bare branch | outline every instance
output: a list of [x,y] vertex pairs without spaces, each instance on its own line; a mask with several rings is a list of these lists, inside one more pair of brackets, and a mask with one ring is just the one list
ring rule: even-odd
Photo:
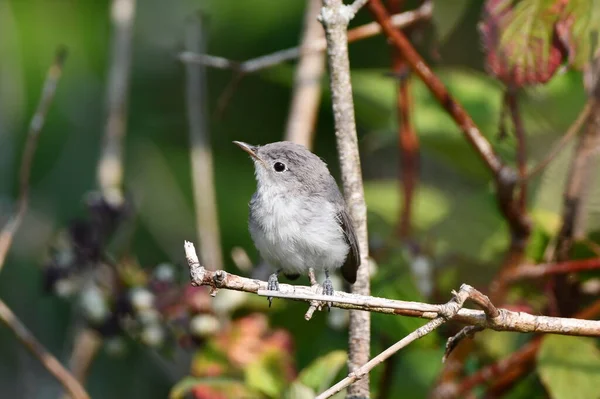
[[113,0],[111,6],[112,36],[111,62],[108,79],[107,102],[107,110],[108,114],[103,145],[98,165],[97,174],[98,185],[106,201],[117,206],[122,204],[124,200],[122,191],[123,169],[123,143],[126,130],[127,116],[127,101],[129,88],[132,39],[135,14],[136,0]]
[[[187,86],[187,109],[189,126],[191,170],[196,212],[196,230],[199,236],[201,249],[200,253],[203,261],[216,269],[221,269],[223,265],[222,251],[218,218],[214,177],[212,152],[207,124],[208,111],[206,89],[206,71],[203,65],[186,64]],[[201,53],[205,51],[205,42],[200,16],[196,16],[190,19],[186,39],[186,46],[190,51]]]
[[18,339],[42,364],[58,381],[71,396],[75,399],[89,399],[89,395],[81,385],[62,365],[51,353],[47,351],[44,347],[23,324],[4,302],[0,299],[0,319],[11,329]]
[[[356,11],[345,5],[342,0],[324,0],[319,18],[325,29],[329,72],[329,80],[334,120],[336,140],[340,164],[344,195],[356,234],[361,256],[360,263],[357,273],[357,279],[352,288],[353,294],[370,295],[369,250],[368,246],[367,215],[356,129],[348,50],[347,28]],[[350,311],[348,368],[351,373],[368,362],[370,354],[370,313]],[[348,396],[368,398],[370,393],[368,374],[359,381],[348,388]],[[354,5],[361,5],[358,1]]]
[[[507,357],[480,369],[473,374],[467,377],[457,386],[444,388],[440,386],[442,390],[447,389],[451,391],[451,395],[445,395],[446,398],[450,397],[463,398],[475,387],[485,382],[494,382],[494,385],[505,385],[508,379],[515,381],[528,373],[535,364],[535,356],[540,346],[542,336],[537,336],[521,348]],[[597,317],[600,312],[600,299],[574,315],[576,318],[585,319]]]
[[[228,69],[243,74],[253,73],[264,69],[278,65],[284,62],[293,60],[302,56],[326,51],[327,46],[325,38],[321,38],[312,41],[301,46],[280,50],[276,52],[248,60],[244,62],[239,62],[216,56],[193,53],[188,51],[180,53],[178,56],[179,60],[186,63],[197,63],[219,69]],[[419,21],[431,18],[432,12],[432,6],[430,2],[425,2],[422,6],[414,10],[391,16],[391,22],[396,28],[403,28],[409,26]],[[349,43],[375,36],[382,32],[380,25],[376,21],[353,29],[349,30],[347,39]]]
[[[323,52],[303,53],[296,68],[294,88],[290,110],[285,133],[285,140],[295,142],[308,148],[312,148],[313,135],[321,97],[321,81],[325,68],[325,56]],[[315,40],[324,40],[324,31],[317,18],[321,7],[321,0],[308,0],[305,14],[304,31],[301,48],[306,48]]]
[[12,244],[13,239],[16,232],[20,226],[28,207],[29,182],[33,160],[36,149],[39,136],[44,125],[47,114],[55,94],[58,82],[62,74],[63,65],[67,55],[66,48],[61,47],[57,50],[54,61],[47,73],[38,105],[29,125],[25,146],[21,162],[20,170],[19,191],[15,213],[7,222],[0,233],[0,272],[4,265],[8,251]]
[[447,321],[442,317],[438,317],[414,331],[369,361],[369,362],[352,372],[345,378],[316,397],[316,399],[324,399],[329,398],[356,381],[366,376],[372,369],[403,348],[407,346],[414,341],[428,334]]
[[515,281],[525,279],[533,279],[551,275],[571,273],[600,269],[600,258],[592,258],[590,259],[581,259],[548,264],[529,265],[525,265],[506,274],[504,277],[507,281]]
[[[217,289],[228,289],[253,293],[266,297],[283,298],[307,302],[332,302],[332,306],[343,309],[356,310],[430,319],[448,315],[448,304],[432,304],[397,300],[336,291],[333,296],[326,296],[315,293],[315,287],[279,283],[279,291],[267,291],[267,282],[243,277],[228,273],[222,270],[210,271],[200,265],[193,243],[186,241],[184,247],[189,267],[192,286],[207,286]],[[498,308],[489,303],[487,297],[465,283],[459,292],[467,293],[469,299],[487,311],[478,310],[462,308],[451,319],[467,325],[480,326],[498,331],[508,331],[528,333],[548,333],[583,336],[600,336],[600,321],[571,318],[540,316]]]
[[445,352],[441,362],[445,362],[450,354],[457,346],[462,340],[468,337],[472,338],[476,332],[483,331],[485,327],[479,326],[467,326],[462,329],[455,335],[449,338],[446,344]]

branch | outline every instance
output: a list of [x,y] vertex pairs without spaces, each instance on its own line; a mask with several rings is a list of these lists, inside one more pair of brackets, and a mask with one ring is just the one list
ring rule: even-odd
[[407,346],[414,341],[430,333],[447,321],[442,317],[438,317],[414,331],[369,361],[369,362],[352,372],[345,378],[316,397],[316,399],[324,399],[329,398],[356,381],[364,377],[375,367],[403,348]]
[[129,78],[131,59],[131,48],[136,0],[112,0],[111,10],[112,30],[113,28],[112,38],[111,61],[108,79],[107,102],[108,115],[103,144],[97,171],[98,184],[103,196],[110,204],[118,206],[122,204],[124,200],[122,191],[123,169],[123,142],[126,130],[127,116],[127,102],[129,86]]
[[413,70],[421,79],[461,129],[466,138],[476,151],[493,175],[497,186],[497,196],[500,209],[510,226],[514,242],[523,246],[530,232],[530,222],[526,215],[522,213],[513,198],[514,189],[518,180],[518,176],[513,169],[507,166],[496,153],[489,142],[481,132],[464,108],[452,97],[442,82],[433,72],[413,47],[403,33],[398,30],[391,24],[389,16],[380,0],[371,0],[367,5],[376,20],[381,26],[384,33],[388,38],[390,43],[396,47]]
[[[200,265],[193,243],[186,241],[184,247],[188,264],[190,268],[191,283],[195,286],[206,286],[211,287],[215,296],[219,289],[227,289],[252,293],[265,297],[269,296],[307,302],[332,302],[332,306],[343,309],[357,310],[429,319],[434,319],[447,314],[447,304],[432,304],[397,300],[336,291],[333,296],[321,295],[315,291],[318,287],[284,284],[280,282],[279,291],[271,291],[267,289],[267,282],[243,277],[228,273],[222,270],[212,271]],[[517,312],[495,307],[485,295],[465,284],[460,290],[469,293],[469,298],[485,310],[461,309],[450,319],[466,325],[479,326],[497,331],[507,331],[527,333],[548,333],[581,336],[600,336],[600,320],[538,316],[523,312]]]
[[28,349],[71,395],[74,399],[89,399],[89,396],[85,390],[80,384],[61,364],[53,355],[46,350],[43,346],[25,326],[21,322],[17,317],[4,302],[0,299],[0,318],[13,332],[21,343]]
[[388,38],[391,44],[396,47],[413,70],[422,80],[462,130],[465,136],[480,156],[486,165],[493,173],[496,178],[505,166],[488,141],[483,135],[465,110],[450,94],[442,82],[433,72],[412,46],[404,34],[394,27],[385,8],[380,0],[370,0],[368,6],[375,19],[381,26],[384,33]]
[[527,182],[526,178],[527,174],[527,156],[526,133],[519,109],[517,91],[511,88],[507,88],[505,96],[505,101],[508,105],[508,109],[513,123],[516,140],[516,156],[520,181],[519,202],[519,209],[521,213],[525,214],[526,210],[527,190]]
[[[399,221],[398,222],[397,228],[401,238],[406,238],[410,235],[412,224],[412,213],[415,189],[417,185],[419,174],[419,140],[411,121],[412,103],[410,71],[402,55],[397,49],[393,49],[392,54],[392,65],[394,74],[398,80],[397,97],[398,142],[401,162],[401,172],[400,170],[403,203]],[[403,0],[389,0],[389,7],[391,12],[400,12],[403,5]],[[426,2],[422,5],[424,6],[430,2]]]
[[[321,82],[325,67],[325,57],[323,52],[303,53],[296,69],[294,85],[294,90],[285,133],[285,140],[301,144],[310,149],[312,145],[314,129],[321,98]],[[324,31],[317,18],[320,11],[321,0],[308,0],[305,14],[304,31],[301,48],[306,48],[313,42],[319,40],[324,41]]]
[[67,55],[66,48],[60,47],[56,52],[54,61],[47,73],[38,105],[29,125],[26,141],[20,168],[19,191],[15,213],[7,222],[0,233],[0,272],[4,265],[8,251],[12,244],[13,239],[16,232],[20,226],[28,207],[29,182],[33,160],[37,145],[38,139],[45,122],[47,114],[55,94],[58,82],[62,74],[63,65]]
[[525,265],[511,271],[504,276],[505,279],[510,282],[525,279],[534,279],[552,275],[572,273],[600,269],[600,258],[593,258],[589,259],[565,261],[559,263],[532,265]]
[[[187,108],[189,128],[191,170],[196,212],[196,230],[200,240],[202,260],[216,269],[221,269],[223,265],[222,250],[220,239],[213,168],[213,160],[207,123],[207,99],[206,74],[205,67],[201,65],[186,64],[187,86]],[[197,16],[190,19],[187,29],[186,46],[190,51],[201,53],[205,50],[201,17]]]
[[[302,56],[323,52],[327,49],[327,43],[324,37],[304,43],[300,46],[289,48],[241,62],[231,60],[223,57],[193,53],[188,51],[180,53],[178,56],[179,60],[185,63],[193,63],[202,64],[209,67],[220,69],[232,70],[240,74],[249,74],[278,65],[284,62],[293,60]],[[430,2],[427,2],[420,7],[414,10],[391,16],[391,23],[398,28],[404,28],[422,20],[431,18],[433,9]],[[375,36],[382,32],[380,25],[376,22],[372,22],[347,31],[347,39],[349,43]]]
[[[343,0],[324,0],[319,19],[325,29],[327,45],[327,53],[329,72],[329,81],[334,119],[336,140],[340,164],[344,195],[356,234],[361,257],[356,280],[352,287],[353,294],[370,295],[370,282],[367,216],[355,120],[348,51],[347,28],[350,21],[361,6],[365,4],[366,0],[356,0],[352,6],[344,5]],[[366,312],[350,312],[348,365],[351,373],[368,362],[370,354],[370,314]],[[348,397],[368,398],[370,394],[368,374],[359,381],[348,388]]]
[[[510,377],[513,381],[528,373],[535,364],[534,360],[541,343],[542,336],[537,336],[518,350],[507,357],[480,369],[475,373],[467,377],[455,388],[450,388],[453,394],[448,397],[456,397],[460,398],[464,397],[474,388],[482,383],[495,381],[496,382],[505,381]],[[577,318],[585,319],[597,317],[600,312],[600,299],[576,314]]]

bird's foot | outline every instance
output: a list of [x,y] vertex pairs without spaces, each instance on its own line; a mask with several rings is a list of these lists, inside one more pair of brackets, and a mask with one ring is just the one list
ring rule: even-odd
[[[332,283],[328,275],[328,273],[323,283],[322,287],[323,291],[323,295],[332,296],[333,296],[334,292],[333,284]],[[331,309],[332,302],[327,302],[326,304],[329,312]]]
[[[268,281],[267,290],[275,291],[279,291],[278,273],[277,272],[270,275]],[[272,304],[273,297],[268,297],[269,305],[270,308]]]

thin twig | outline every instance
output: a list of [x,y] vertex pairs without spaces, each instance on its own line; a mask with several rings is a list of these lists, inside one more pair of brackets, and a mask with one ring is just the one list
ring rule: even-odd
[[555,143],[544,159],[535,166],[531,168],[527,175],[526,179],[529,180],[545,169],[546,167],[566,145],[581,129],[584,123],[587,119],[590,113],[592,103],[588,101],[566,133]]
[[463,339],[468,338],[466,337],[472,338],[476,332],[484,331],[484,328],[480,326],[467,326],[462,329],[456,334],[452,337],[449,338],[446,344],[445,352],[441,362],[445,362],[448,357],[451,353]]
[[443,305],[444,309],[436,318],[411,333],[404,338],[382,352],[367,363],[351,373],[345,378],[321,394],[317,396],[317,399],[326,399],[341,391],[345,387],[362,378],[369,373],[372,369],[403,348],[414,341],[428,334],[455,316],[463,306],[465,301],[478,292],[469,286],[463,285],[458,293],[455,292],[453,297],[447,304]]
[[581,259],[549,264],[529,265],[525,265],[512,271],[504,276],[505,279],[510,282],[526,279],[533,279],[552,275],[561,274],[574,273],[583,271],[596,270],[600,269],[600,258],[593,258],[589,259]]
[[[343,0],[323,0],[323,6],[319,17],[326,33],[329,80],[338,154],[340,164],[344,195],[356,234],[360,253],[360,263],[357,273],[357,279],[352,288],[353,293],[368,296],[370,292],[370,279],[366,205],[365,201],[355,119],[348,50],[347,32],[348,24],[360,7],[365,4],[365,0],[356,0],[352,6],[344,5]],[[370,355],[370,313],[351,311],[349,329],[349,354],[348,359],[349,371],[353,372],[368,362]],[[348,397],[369,397],[369,375],[352,385],[348,388]]]
[[20,168],[19,191],[15,213],[7,222],[0,233],[0,272],[4,265],[8,251],[11,246],[14,236],[19,227],[26,213],[28,206],[29,182],[33,160],[37,146],[38,139],[45,122],[47,114],[55,94],[58,82],[62,74],[63,65],[67,55],[67,49],[61,46],[56,53],[54,61],[47,73],[38,105],[29,125],[26,141]]
[[[356,310],[431,319],[446,315],[448,311],[447,304],[432,304],[397,300],[336,291],[333,296],[315,294],[315,287],[279,283],[279,291],[271,291],[267,289],[267,282],[243,277],[228,273],[222,270],[212,271],[201,266],[192,243],[186,241],[184,247],[189,268],[192,285],[249,292],[265,297],[269,296],[307,302],[331,302],[333,307],[344,309]],[[464,283],[460,291],[468,293],[468,297],[485,310],[477,310],[462,308],[453,316],[453,320],[467,325],[475,325],[499,331],[528,332],[538,332],[584,336],[600,336],[600,321],[532,315],[524,312],[517,312],[494,307],[484,295]]]
[[[203,65],[186,64],[186,74],[187,108],[189,128],[191,172],[196,212],[196,230],[200,240],[200,253],[203,261],[216,269],[222,269],[223,263],[214,179],[213,160],[207,123],[208,112],[206,91],[207,91],[206,71]],[[186,38],[186,46],[189,51],[200,53],[205,51],[205,39],[200,15],[191,18],[188,24]]]
[[4,302],[0,299],[0,319],[11,329],[18,339],[42,364],[58,381],[64,388],[75,399],[88,399],[89,395],[77,380],[62,365],[51,353],[47,351],[44,347],[23,324]]
[[122,190],[123,172],[123,145],[127,121],[127,104],[130,76],[131,53],[134,21],[135,16],[136,0],[113,0],[111,7],[112,35],[112,43],[110,67],[108,79],[107,102],[107,121],[105,129],[103,145],[97,170],[98,185],[105,200],[115,206],[121,206],[124,200]]
[[439,317],[428,322],[428,323],[414,331],[401,340],[394,344],[362,366],[356,369],[345,378],[316,397],[316,399],[325,399],[330,397],[341,391],[348,386],[358,380],[365,377],[372,369],[400,350],[416,340],[430,333],[447,321],[444,317]]
[[[203,54],[192,53],[187,51],[179,54],[178,59],[183,62],[188,63],[200,63],[212,68],[232,70],[240,74],[249,74],[278,65],[284,62],[293,60],[302,56],[325,51],[327,47],[325,38],[315,40],[303,45],[282,50],[242,62],[234,61],[221,57]],[[426,2],[424,5],[414,10],[391,16],[392,24],[396,27],[401,28],[409,26],[419,21],[431,18],[433,8],[430,2]],[[376,21],[353,29],[349,30],[347,39],[349,43],[375,36],[382,32],[380,25]]]
[[[321,82],[325,69],[325,56],[323,52],[308,53],[302,54],[296,69],[292,99],[285,134],[285,140],[298,143],[310,149],[312,146],[314,130],[321,98]],[[316,40],[324,40],[324,31],[317,18],[321,7],[321,0],[308,0],[305,13],[303,38],[301,48],[307,47]]]

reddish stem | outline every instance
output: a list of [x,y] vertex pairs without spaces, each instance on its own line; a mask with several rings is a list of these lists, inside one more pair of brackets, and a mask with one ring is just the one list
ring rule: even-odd
[[563,274],[600,269],[600,258],[593,258],[589,259],[574,260],[551,264],[529,265],[518,268],[505,275],[506,281],[514,281],[524,279],[530,279],[559,274]]
[[493,172],[494,176],[498,177],[504,165],[488,141],[482,134],[469,115],[461,105],[451,96],[442,82],[433,72],[412,46],[404,34],[396,29],[392,24],[385,8],[380,0],[370,0],[368,6],[375,19],[381,26],[390,43],[396,47],[406,61],[427,86],[441,104],[448,112],[462,130],[467,139],[475,149],[489,169]]
[[526,178],[527,174],[527,153],[525,131],[518,104],[517,93],[509,88],[505,94],[505,101],[508,107],[515,130],[516,144],[516,156],[520,181],[519,202],[520,211],[525,214],[526,210],[527,184]]

